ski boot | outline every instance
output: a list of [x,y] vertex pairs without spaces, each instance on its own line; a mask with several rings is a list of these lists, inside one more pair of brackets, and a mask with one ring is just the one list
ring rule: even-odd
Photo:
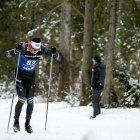
[[25,123],[25,130],[29,133],[33,133],[32,127],[31,127],[29,123]]
[[13,131],[16,133],[18,133],[20,131],[19,120],[15,119],[13,127]]

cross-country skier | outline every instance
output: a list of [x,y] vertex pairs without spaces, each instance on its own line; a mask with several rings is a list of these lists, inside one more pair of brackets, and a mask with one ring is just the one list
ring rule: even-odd
[[26,43],[22,43],[18,44],[17,48],[15,48],[6,52],[5,54],[7,58],[9,58],[19,53],[20,52],[19,64],[17,74],[16,84],[16,88],[18,96],[18,101],[15,107],[14,123],[13,127],[13,131],[16,132],[20,131],[19,119],[23,104],[27,101],[26,117],[25,126],[25,130],[29,133],[33,133],[33,130],[30,124],[30,122],[33,110],[33,101],[35,86],[35,67],[38,62],[40,57],[43,55],[45,55],[52,56],[53,53],[53,61],[58,59],[58,53],[56,53],[56,49],[55,47],[51,47],[51,50],[50,50],[45,46],[42,45],[41,40],[40,38],[33,38],[30,42]]

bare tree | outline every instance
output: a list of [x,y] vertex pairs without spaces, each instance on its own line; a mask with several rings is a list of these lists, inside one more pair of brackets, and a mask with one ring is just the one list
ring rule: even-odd
[[92,61],[91,61],[93,53],[92,54],[93,50],[93,8],[94,10],[93,4],[93,0],[85,0],[85,9],[84,26],[84,33],[83,54],[82,71],[82,88],[81,92],[82,91],[81,95],[82,95],[81,103],[79,104],[83,105],[87,104],[88,101],[89,103],[89,96],[91,93],[91,73]]
[[116,11],[117,7],[117,0],[110,0],[110,13],[109,26],[108,41],[107,49],[106,53],[107,51],[106,57],[107,55],[106,60],[106,76],[105,80],[104,93],[102,99],[103,106],[104,105],[108,107],[109,105],[110,97],[111,87],[113,75],[112,72],[113,74],[112,70],[113,66],[113,56],[115,47],[115,43],[116,27],[116,15],[117,9]]
[[71,28],[70,30],[71,24],[71,4],[67,2],[64,2],[61,7],[61,14],[62,20],[61,24],[60,37],[60,44],[59,49],[60,47],[60,59],[59,72],[60,70],[59,75],[59,95],[61,98],[62,100],[69,92],[69,84],[70,80],[69,82],[70,70],[69,71],[70,67],[70,53],[71,37]]
[[[120,40],[121,25],[120,20],[121,22],[122,9],[123,7],[122,6],[125,2],[124,0],[118,1],[120,0],[117,0],[117,9],[116,13],[117,11],[116,25],[116,29],[119,29],[117,30],[116,31],[116,46],[114,52],[114,54],[116,54],[121,51],[120,48],[120,47],[117,42],[118,42],[119,38]],[[114,76],[112,80],[113,80],[112,83],[113,91],[114,89],[117,99],[117,103],[118,101],[119,105],[122,105],[122,102],[124,99],[123,93],[125,92],[125,86],[121,86],[124,85],[119,79],[119,77],[115,76]],[[122,56],[115,55],[115,60],[118,58],[116,57],[120,57],[117,59],[120,59],[121,56],[122,58]],[[115,63],[113,65],[115,66],[119,64]],[[121,53],[119,54],[121,55]]]

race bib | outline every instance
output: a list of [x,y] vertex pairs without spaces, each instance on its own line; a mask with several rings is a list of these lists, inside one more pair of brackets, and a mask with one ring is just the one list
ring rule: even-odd
[[22,55],[20,57],[19,68],[25,71],[29,71],[29,72],[34,70],[37,63],[38,58],[37,60],[35,59],[28,59]]

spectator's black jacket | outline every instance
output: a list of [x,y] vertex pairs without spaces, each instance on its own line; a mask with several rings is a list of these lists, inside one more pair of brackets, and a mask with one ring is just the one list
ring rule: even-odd
[[98,90],[103,90],[105,77],[105,65],[103,64],[98,64],[94,65],[94,66],[92,70],[91,87],[92,85],[93,89]]

